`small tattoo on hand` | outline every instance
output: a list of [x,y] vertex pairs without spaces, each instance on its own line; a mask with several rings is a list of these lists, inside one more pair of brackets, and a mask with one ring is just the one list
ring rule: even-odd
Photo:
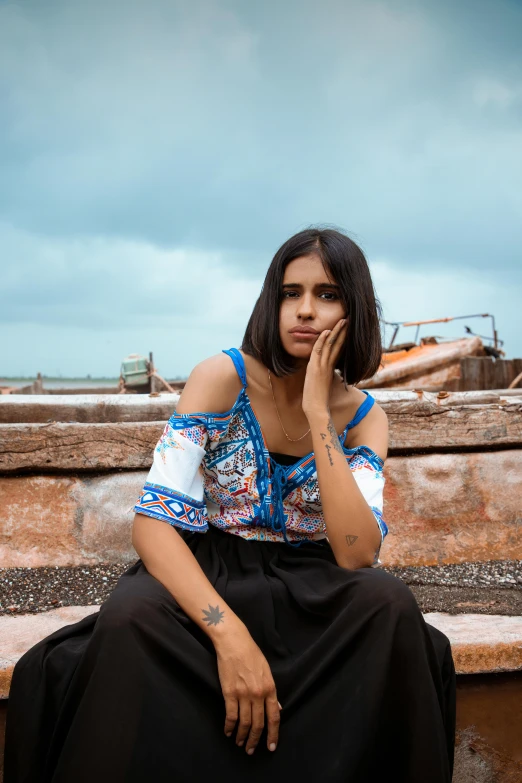
[[223,617],[224,611],[220,611],[218,606],[212,607],[209,603],[209,610],[202,609],[205,616],[202,619],[207,622],[207,626],[216,625],[223,621]]
[[345,537],[347,542],[349,546],[352,546],[358,538],[358,536],[350,535],[346,535]]

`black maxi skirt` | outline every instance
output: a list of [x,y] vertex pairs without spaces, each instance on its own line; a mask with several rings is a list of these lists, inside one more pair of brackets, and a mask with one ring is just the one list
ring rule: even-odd
[[206,533],[181,533],[213,586],[246,625],[271,667],[282,709],[279,742],[274,753],[266,748],[266,729],[252,757],[224,734],[225,706],[219,680],[214,646],[207,635],[185,614],[168,590],[138,561],[125,572],[99,611],[55,632],[28,650],[15,666],[7,714],[5,783],[175,783],[206,781],[287,783],[291,776],[300,782],[349,783],[444,783],[451,781],[454,755],[456,696],[455,670],[448,638],[426,622],[410,588],[398,578],[378,568],[344,569],[336,564],[330,545],[307,543],[296,549],[282,543],[246,540],[213,527]]

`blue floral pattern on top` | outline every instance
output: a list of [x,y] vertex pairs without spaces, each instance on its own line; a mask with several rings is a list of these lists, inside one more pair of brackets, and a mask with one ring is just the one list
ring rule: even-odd
[[[273,460],[267,449],[261,429],[248,398],[246,374],[243,357],[236,348],[224,352],[232,358],[242,384],[242,388],[232,408],[224,413],[210,413],[172,414],[155,449],[153,462],[145,484],[134,510],[190,531],[207,532],[209,524],[246,539],[281,542],[294,546],[326,538],[326,528],[323,517],[313,451],[287,468]],[[374,399],[365,390],[366,398],[339,438],[348,463],[358,486],[373,512],[381,534],[381,541],[372,566],[380,566],[379,552],[388,528],[383,519],[384,462],[370,447],[363,445],[350,449],[343,447],[347,432],[361,420],[374,404]]]

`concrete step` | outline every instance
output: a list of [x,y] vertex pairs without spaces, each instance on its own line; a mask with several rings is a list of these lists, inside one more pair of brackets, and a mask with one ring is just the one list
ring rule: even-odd
[[[469,674],[522,671],[522,617],[478,614],[452,615],[441,613],[429,612],[423,614],[426,621],[447,635],[451,643],[457,674]],[[74,623],[99,610],[98,605],[63,607],[43,613],[0,617],[0,699],[8,697],[13,668],[24,652],[46,636],[66,625]]]
[[426,621],[447,635],[451,644],[457,674],[480,674],[522,670],[522,616],[513,616],[470,614],[452,615],[440,612],[430,612],[423,615]]
[[13,670],[17,661],[25,652],[42,639],[64,626],[77,622],[93,612],[99,611],[100,606],[71,606],[63,607],[39,614],[29,614],[14,616],[0,616],[0,699],[8,698],[10,684]]

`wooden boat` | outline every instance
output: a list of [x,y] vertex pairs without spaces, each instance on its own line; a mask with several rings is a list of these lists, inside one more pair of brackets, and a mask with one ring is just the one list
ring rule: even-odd
[[[359,384],[360,388],[375,389],[411,389],[418,388],[427,391],[463,391],[493,389],[507,389],[522,385],[522,359],[502,359],[505,354],[500,346],[504,343],[498,337],[494,323],[494,317],[487,313],[473,316],[461,316],[410,322],[384,322],[396,328],[389,346],[383,353],[381,367],[375,375]],[[492,318],[492,336],[475,335],[467,326],[466,331],[473,336],[447,340],[434,336],[423,337],[418,341],[420,326],[475,317]],[[415,341],[398,344],[394,342],[400,326],[417,328]]]

